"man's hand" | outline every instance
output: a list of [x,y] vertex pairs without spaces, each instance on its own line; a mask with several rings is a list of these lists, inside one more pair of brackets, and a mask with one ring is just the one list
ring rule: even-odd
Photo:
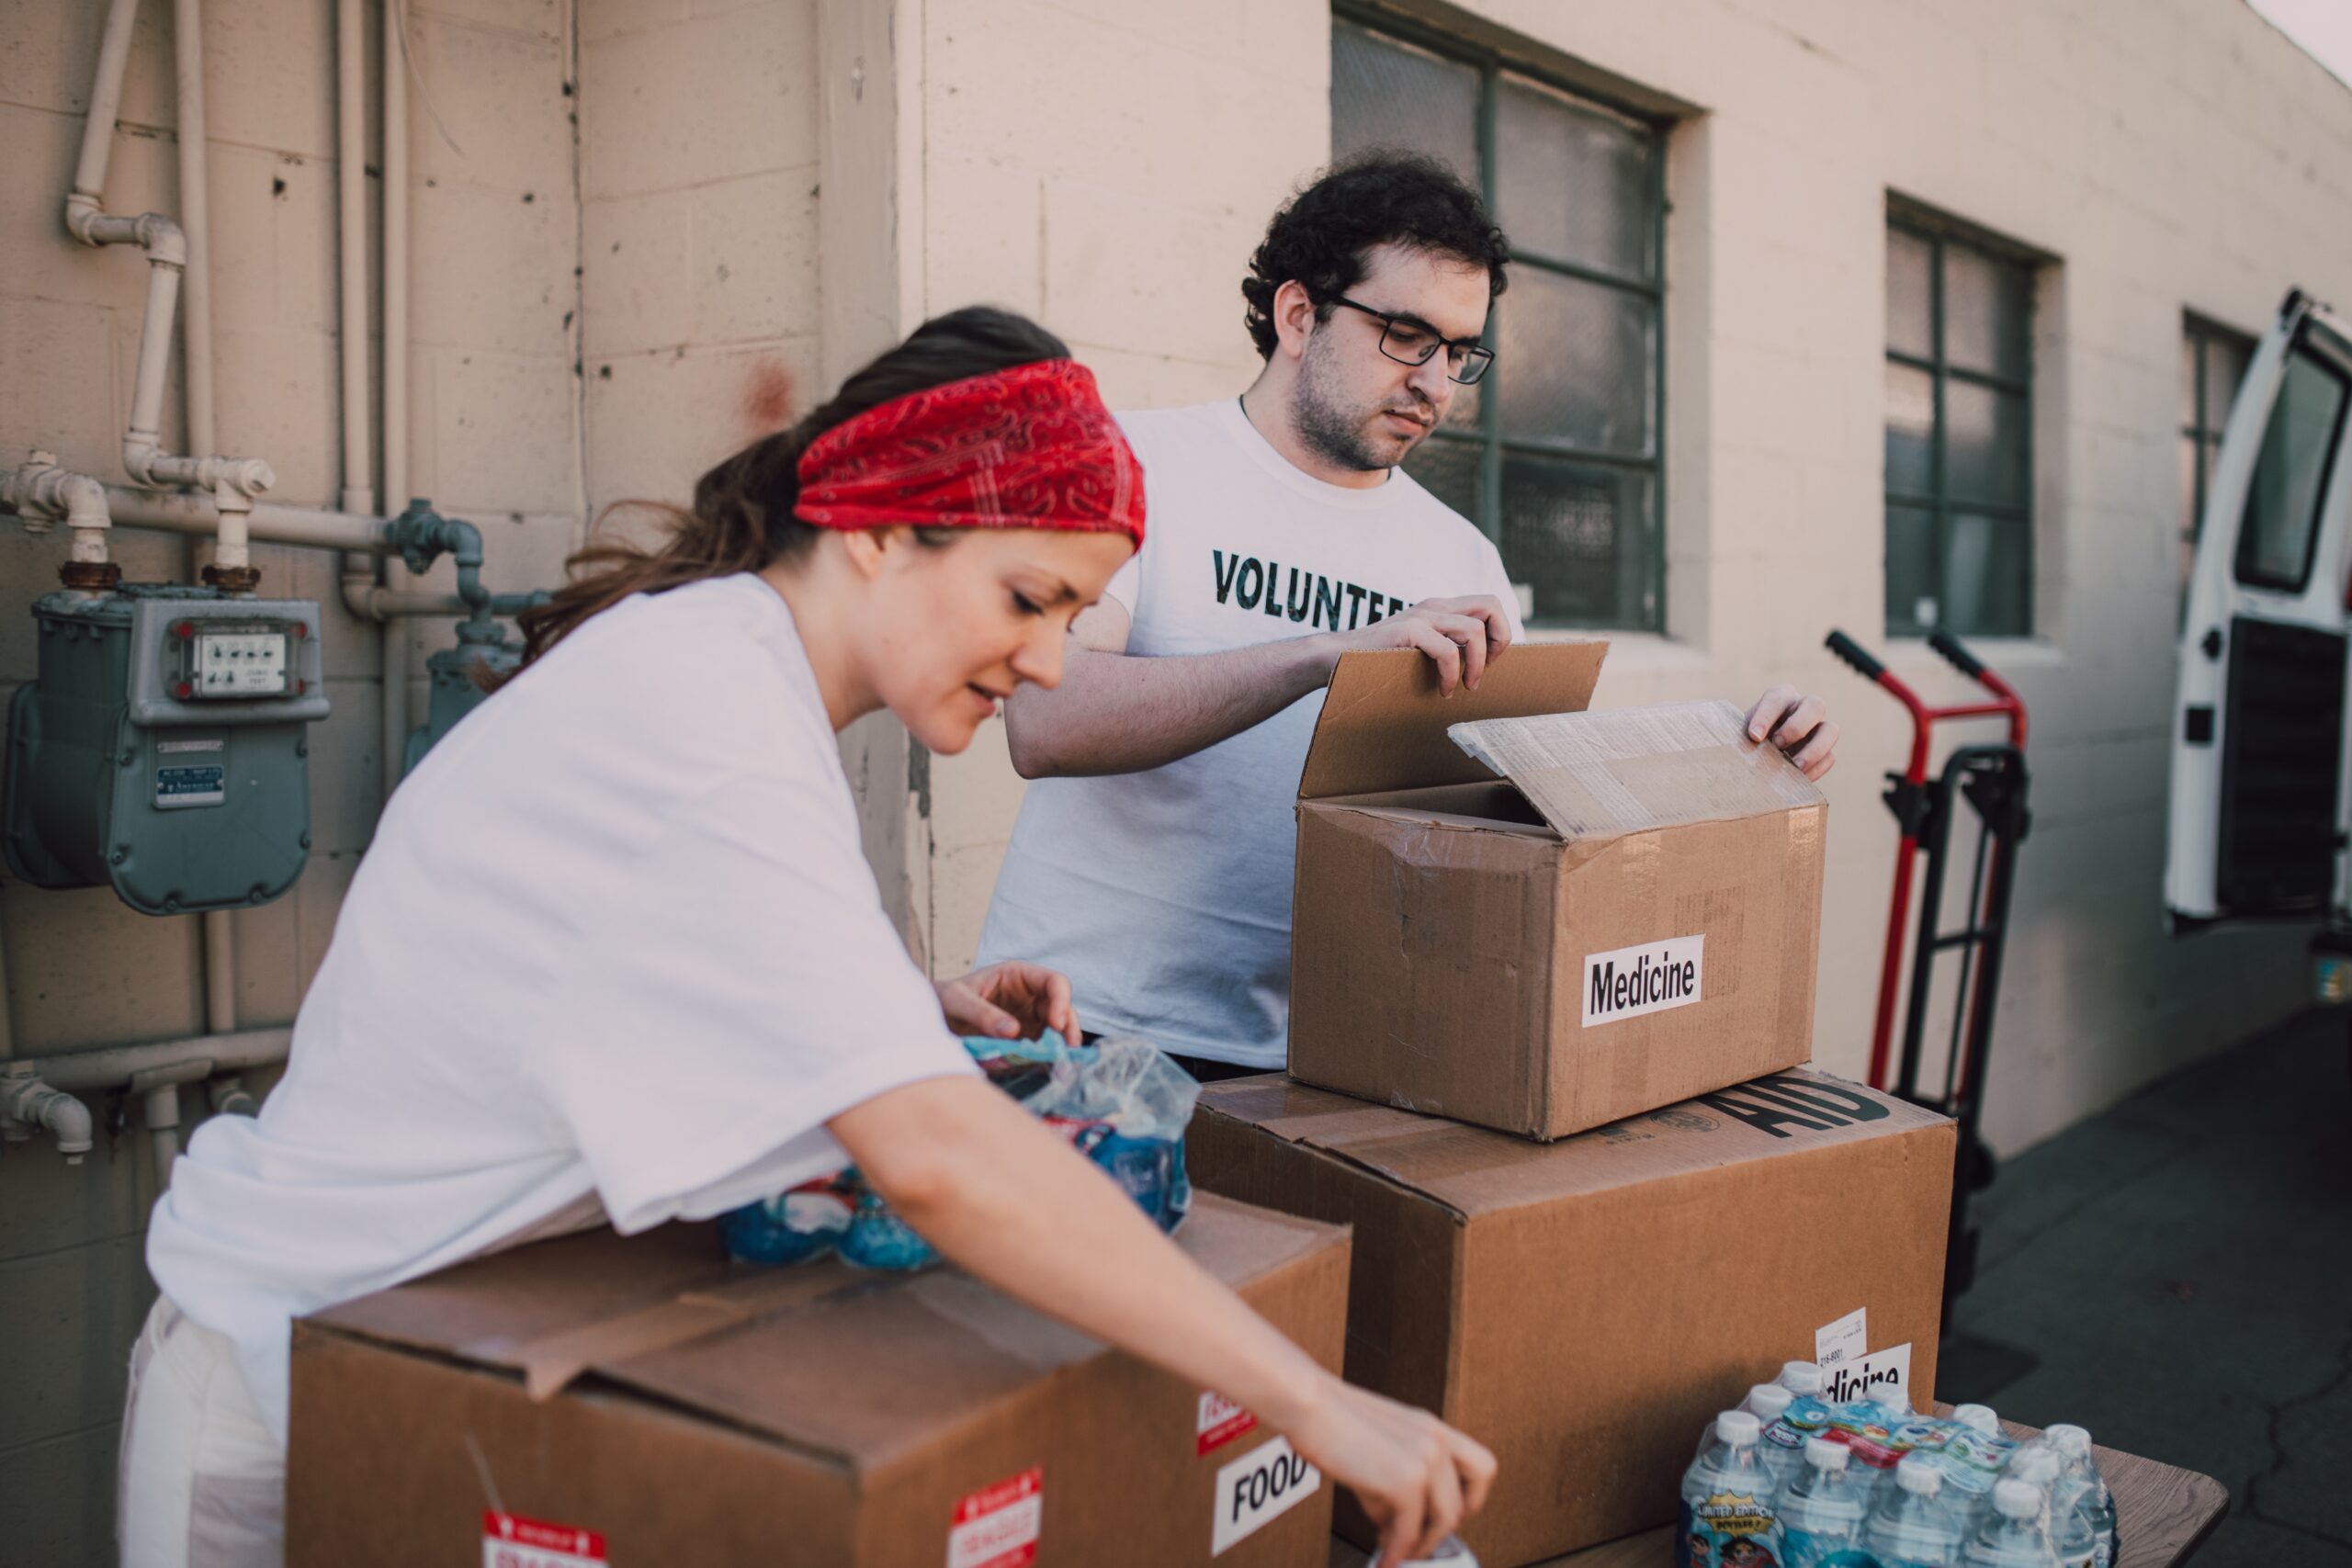
[[1450,696],[1459,684],[1476,690],[1490,660],[1510,644],[1510,623],[1500,600],[1491,596],[1430,599],[1357,630],[1329,637],[1332,665],[1342,652],[1418,648],[1437,664],[1442,695]]
[[957,1033],[1004,1039],[1036,1039],[1046,1028],[1053,1028],[1072,1046],[1080,1043],[1080,1032],[1067,976],[1035,964],[1009,961],[987,966],[960,978],[934,984],[947,1022]]
[[1776,684],[1761,696],[1747,714],[1745,723],[1747,739],[1760,742],[1770,738],[1809,779],[1818,783],[1835,766],[1834,750],[1841,734],[1838,726],[1826,719],[1825,704],[1816,696],[1802,694],[1787,684]]

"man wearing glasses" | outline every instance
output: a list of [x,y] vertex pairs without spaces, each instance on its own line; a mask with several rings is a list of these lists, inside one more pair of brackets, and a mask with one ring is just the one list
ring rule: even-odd
[[[1240,399],[1120,416],[1146,474],[1148,542],[1075,626],[1060,688],[1023,688],[1007,703],[1008,740],[1028,788],[983,932],[980,959],[1016,953],[1069,975],[1080,1014],[1093,1029],[1151,1039],[1204,1080],[1284,1066],[1296,788],[1328,678],[1344,651],[1417,648],[1433,660],[1442,692],[1478,684],[1487,662],[1521,634],[1516,592],[1493,543],[1397,468],[1493,362],[1482,341],[1492,299],[1504,289],[1508,246],[1476,193],[1433,161],[1374,152],[1330,169],[1276,214],[1242,284],[1246,323],[1266,367]],[[1776,686],[1749,716],[1815,777],[1828,770],[1837,736],[1818,700]]]

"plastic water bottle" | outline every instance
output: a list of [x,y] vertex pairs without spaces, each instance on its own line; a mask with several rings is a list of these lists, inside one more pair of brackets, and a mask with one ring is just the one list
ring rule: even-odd
[[1760,1424],[1755,1413],[1736,1410],[1720,1413],[1714,1424],[1714,1438],[1687,1471],[1682,1483],[1681,1536],[1692,1561],[1713,1564],[1741,1559],[1728,1554],[1735,1542],[1745,1540],[1766,1547],[1778,1536],[1772,1482],[1758,1455]]
[[1784,1363],[1776,1381],[1797,1397],[1819,1397],[1826,1384],[1826,1375],[1817,1363],[1804,1360],[1792,1360]]
[[[1749,1388],[1736,1409],[1756,1415],[1762,1429],[1761,1443],[1771,1444],[1771,1427],[1785,1413],[1794,1396],[1777,1383],[1758,1383]],[[1694,1450],[1694,1459],[1717,1439],[1712,1420],[1702,1431],[1700,1440]],[[1802,1447],[1799,1439],[1785,1445],[1792,1450]],[[1759,1447],[1759,1456],[1767,1460],[1769,1468],[1770,1454]]]
[[1751,1389],[1743,1407],[1758,1418],[1760,1432],[1758,1449],[1758,1461],[1770,1476],[1776,1493],[1804,1471],[1803,1437],[1783,1419],[1795,1398],[1787,1388],[1777,1384],[1759,1384]]
[[2054,1424],[2043,1435],[2063,1461],[2060,1485],[2067,1491],[2070,1516],[2079,1517],[2087,1540],[2087,1553],[2071,1525],[2062,1529],[2055,1515],[2059,1499],[2053,1495],[2053,1532],[2063,1562],[2083,1568],[2108,1568],[2113,1560],[2115,1518],[2112,1498],[2093,1458],[2091,1438],[2086,1429],[2073,1424]]
[[1997,1418],[1992,1407],[1980,1404],[1964,1404],[1952,1408],[1951,1419],[1985,1436],[1997,1437],[2002,1435]]
[[1939,1500],[1943,1474],[1925,1455],[1907,1456],[1894,1468],[1894,1483],[1875,1501],[1864,1521],[1862,1543],[1883,1568],[1952,1568],[1959,1562],[1960,1532]]
[[1962,1560],[1968,1568],[2056,1568],[2059,1560],[2041,1520],[2045,1499],[2031,1483],[2007,1477],[1996,1484],[1993,1494],[1993,1514],[1969,1541]]
[[1780,1568],[1826,1568],[1852,1562],[1860,1547],[1865,1506],[1848,1472],[1850,1451],[1845,1445],[1822,1436],[1806,1440],[1802,1456],[1804,1467],[1780,1496],[1776,1512],[1783,1543]]

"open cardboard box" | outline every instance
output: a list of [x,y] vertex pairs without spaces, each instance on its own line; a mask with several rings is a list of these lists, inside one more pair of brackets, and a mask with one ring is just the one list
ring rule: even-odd
[[[333,1308],[295,1324],[287,1560],[341,1565],[480,1562],[498,1568],[726,1568],[749,1562],[880,1568],[916,1563],[978,1568],[1144,1563],[1324,1567],[1334,1488],[1245,1411],[1060,1325],[953,1269],[877,1275],[837,1261],[770,1270],[728,1261],[711,1224],[669,1224],[630,1238],[604,1230],[505,1252]],[[1339,1367],[1350,1246],[1344,1230],[1202,1194],[1178,1245],[1328,1367]]]
[[1773,745],[1747,742],[1729,703],[1701,703],[1586,714],[1605,643],[1516,646],[1487,669],[1479,690],[1440,698],[1430,661],[1412,650],[1344,656],[1330,683],[1299,786],[1289,1053],[1293,1077],[1371,1100],[1550,1140],[1809,1059],[1826,809],[1822,795]]

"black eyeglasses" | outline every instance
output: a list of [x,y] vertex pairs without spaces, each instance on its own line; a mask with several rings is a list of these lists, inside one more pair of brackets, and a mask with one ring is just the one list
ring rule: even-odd
[[1447,377],[1460,385],[1473,385],[1479,381],[1494,361],[1493,352],[1474,341],[1445,339],[1419,320],[1380,311],[1342,296],[1333,296],[1332,302],[1369,315],[1382,323],[1381,353],[1397,362],[1417,367],[1427,363],[1442,348],[1447,354]]

